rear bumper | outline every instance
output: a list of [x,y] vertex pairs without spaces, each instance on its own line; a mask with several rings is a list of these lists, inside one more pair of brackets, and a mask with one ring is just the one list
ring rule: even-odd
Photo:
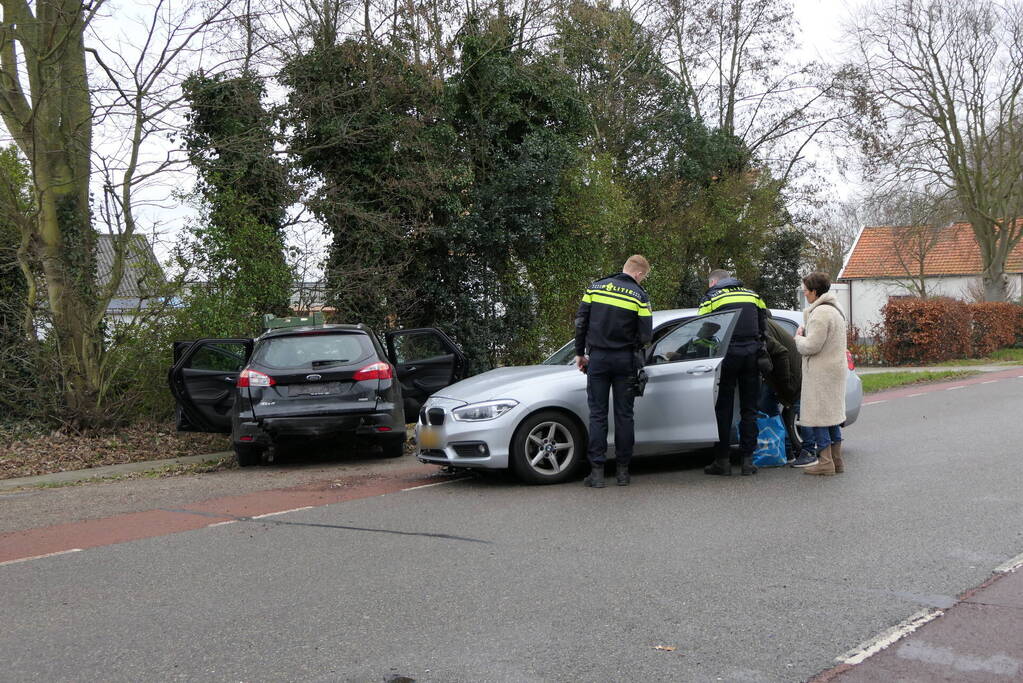
[[232,436],[235,445],[251,445],[270,446],[280,438],[314,438],[344,435],[403,438],[405,433],[405,424],[400,424],[393,411],[326,415],[296,416],[267,418],[238,422]]

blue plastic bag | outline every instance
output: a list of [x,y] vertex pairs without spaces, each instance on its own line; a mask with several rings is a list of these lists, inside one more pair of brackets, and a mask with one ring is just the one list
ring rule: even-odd
[[758,431],[757,447],[753,455],[753,464],[757,467],[776,467],[785,466],[787,462],[786,453],[786,430],[781,415],[769,416],[760,412],[757,419]]

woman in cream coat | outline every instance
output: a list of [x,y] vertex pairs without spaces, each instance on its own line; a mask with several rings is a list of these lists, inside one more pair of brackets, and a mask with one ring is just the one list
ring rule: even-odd
[[805,328],[801,325],[795,337],[796,346],[802,357],[802,384],[800,404],[800,424],[810,430],[818,452],[818,463],[804,469],[804,474],[831,475],[845,471],[841,452],[842,444],[840,424],[845,421],[845,400],[847,367],[846,322],[839,308],[834,293],[830,292],[830,277],[823,273],[812,273],[803,279],[804,294],[809,305],[804,311]]

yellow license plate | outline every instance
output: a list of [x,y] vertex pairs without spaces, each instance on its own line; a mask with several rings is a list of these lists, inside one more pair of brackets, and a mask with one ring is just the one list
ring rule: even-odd
[[418,440],[419,444],[422,448],[431,449],[441,448],[442,444],[441,434],[436,430],[424,427],[419,430]]

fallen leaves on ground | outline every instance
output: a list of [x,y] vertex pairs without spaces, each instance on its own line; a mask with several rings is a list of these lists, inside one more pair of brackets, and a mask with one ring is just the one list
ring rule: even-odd
[[82,434],[69,434],[58,432],[47,435],[9,438],[0,442],[0,479],[5,479],[84,469],[101,466],[205,454],[230,450],[230,441],[225,435],[190,433],[178,433],[172,424],[158,423],[140,423],[131,426]]
[[676,647],[673,646],[657,645],[652,647],[653,649],[661,651],[671,652],[676,650]]

